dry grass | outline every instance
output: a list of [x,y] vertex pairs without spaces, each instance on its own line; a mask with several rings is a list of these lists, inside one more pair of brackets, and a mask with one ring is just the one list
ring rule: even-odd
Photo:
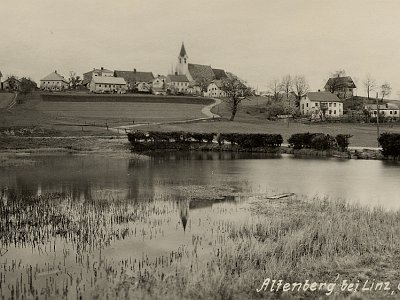
[[[400,244],[400,214],[396,212],[387,212],[380,209],[372,210],[338,201],[329,201],[324,199],[294,200],[290,202],[283,200],[265,200],[253,203],[252,208],[255,214],[255,221],[238,228],[233,226],[229,228],[229,237],[207,262],[202,262],[200,269],[194,272],[189,268],[180,268],[166,280],[161,280],[154,274],[149,274],[124,286],[132,295],[139,295],[145,299],[255,299],[259,298],[270,299],[318,299],[327,297],[328,289],[316,291],[275,292],[265,291],[257,294],[256,289],[260,287],[265,278],[281,279],[288,283],[301,282],[308,280],[318,282],[337,282],[329,299],[369,299],[396,298],[397,290],[392,297],[388,292],[382,291],[356,292],[352,293],[340,290],[340,285],[345,279],[351,282],[361,282],[362,286],[367,280],[390,281],[393,289],[397,289],[400,276],[398,269],[400,262],[399,248]],[[134,284],[136,289],[128,289]]]

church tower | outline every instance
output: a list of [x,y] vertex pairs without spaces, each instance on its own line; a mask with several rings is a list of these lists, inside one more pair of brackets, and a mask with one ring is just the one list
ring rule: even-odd
[[187,75],[188,73],[188,56],[185,49],[184,43],[182,41],[182,44],[178,58],[178,62],[177,64],[176,71],[178,74],[179,75]]

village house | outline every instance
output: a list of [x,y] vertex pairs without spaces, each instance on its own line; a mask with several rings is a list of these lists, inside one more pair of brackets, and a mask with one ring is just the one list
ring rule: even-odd
[[103,67],[102,67],[99,69],[93,68],[93,70],[85,73],[83,75],[83,79],[82,84],[85,86],[87,86],[91,81],[93,77],[101,76],[102,77],[114,77],[114,72]]
[[214,80],[209,84],[207,88],[207,92],[204,95],[207,97],[217,97],[217,98],[221,97],[225,97],[227,96],[226,92],[222,90],[222,81],[220,80]]
[[330,92],[335,94],[341,99],[348,99],[353,97],[356,86],[354,82],[350,76],[346,76],[340,77],[339,75],[336,77],[329,78],[324,88],[326,92]]
[[158,95],[162,95],[166,94],[167,86],[167,82],[166,84],[167,78],[167,77],[162,75],[158,75],[157,77],[153,79],[152,84],[152,93]]
[[68,89],[69,85],[66,79],[61,75],[56,72],[58,71],[54,71],[42,79],[40,81],[40,89],[46,91],[62,91],[66,89]]
[[319,91],[317,92],[310,92],[301,98],[300,103],[300,111],[302,115],[309,116],[313,118],[318,118],[322,119],[326,117],[330,117],[332,118],[339,117],[343,115],[343,104],[341,99],[340,99],[334,94],[330,92],[323,92]]
[[[151,72],[144,72],[138,71],[135,69],[132,71],[125,71],[115,70],[114,72],[114,76],[123,78],[126,81],[128,90],[133,91],[137,91],[141,92],[140,91],[136,89],[141,88],[151,84],[154,78],[153,73]],[[146,85],[142,84],[140,83],[145,83]],[[145,91],[143,90],[142,90],[143,93]]]
[[400,111],[399,107],[395,104],[391,103],[384,103],[386,104],[375,105],[377,104],[367,105],[363,108],[369,112],[371,117],[376,117],[379,109],[379,116],[382,116],[388,118],[398,119],[400,116]]
[[168,75],[166,78],[167,88],[171,90],[171,91],[175,91],[179,93],[188,93],[189,85],[189,81],[186,75],[177,75],[177,73],[174,75]]
[[8,92],[14,91],[18,91],[20,87],[21,82],[15,76],[11,76],[5,80],[1,85],[3,90],[6,91],[10,91]]
[[178,62],[176,66],[176,71],[178,75],[185,75],[189,81],[190,85],[206,92],[209,83],[214,80],[220,80],[227,77],[226,72],[222,69],[215,69],[208,65],[195,64],[189,63],[189,58],[186,51],[184,44],[182,43],[181,49],[178,58]]
[[89,89],[91,92],[98,93],[117,93],[121,94],[126,93],[127,87],[126,80],[125,82],[124,78],[119,77],[101,76],[94,76],[89,84]]

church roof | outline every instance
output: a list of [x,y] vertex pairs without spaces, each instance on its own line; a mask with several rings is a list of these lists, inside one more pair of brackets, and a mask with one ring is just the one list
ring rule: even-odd
[[211,81],[215,79],[215,75],[211,66],[196,64],[190,64],[189,62],[188,67],[188,69],[190,74],[195,81],[197,81],[203,79]]
[[64,77],[59,74],[55,71],[51,73],[42,79],[40,80],[43,81],[66,81]]
[[187,55],[183,42],[181,48],[180,52],[179,57],[182,57],[187,56]]
[[153,74],[152,72],[148,72],[128,71],[120,71],[116,70],[114,73],[115,76],[124,78],[126,82],[130,83],[143,82],[149,82],[153,80],[154,78]]
[[172,82],[189,82],[189,81],[186,75],[168,75],[169,80]]
[[219,80],[223,78],[227,78],[227,75],[223,69],[212,69],[214,73],[215,77],[215,79]]

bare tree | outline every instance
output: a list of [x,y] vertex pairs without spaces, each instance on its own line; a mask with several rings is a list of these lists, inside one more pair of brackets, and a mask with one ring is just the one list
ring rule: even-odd
[[270,96],[270,98],[277,102],[281,100],[282,98],[282,86],[281,82],[277,79],[274,79],[269,83],[268,88],[268,92]]
[[296,97],[296,106],[299,106],[301,98],[309,91],[309,85],[304,75],[296,75],[293,79],[293,91]]
[[237,77],[233,75],[226,77],[222,81],[222,85],[221,89],[225,92],[227,96],[224,101],[228,104],[231,111],[230,121],[233,121],[237,112],[240,103],[245,99],[252,95],[251,89],[241,80]]
[[375,90],[377,86],[376,85],[376,81],[369,73],[363,82],[364,87],[367,93],[368,100],[370,100],[370,93]]
[[344,69],[340,69],[338,70],[337,70],[333,72],[331,72],[331,77],[342,77],[346,76],[346,71]]
[[77,74],[73,71],[70,71],[70,73],[69,84],[72,89],[76,89],[79,84],[80,84],[82,80],[81,80],[79,75],[75,75]]
[[381,102],[383,102],[383,99],[391,94],[391,90],[392,90],[391,86],[388,82],[384,82],[386,83],[382,84],[380,88],[381,88],[381,93],[382,99],[381,97]]
[[293,89],[293,82],[292,78],[290,74],[288,74],[283,77],[281,81],[281,90],[285,93],[286,97],[286,99],[289,99],[289,96]]

